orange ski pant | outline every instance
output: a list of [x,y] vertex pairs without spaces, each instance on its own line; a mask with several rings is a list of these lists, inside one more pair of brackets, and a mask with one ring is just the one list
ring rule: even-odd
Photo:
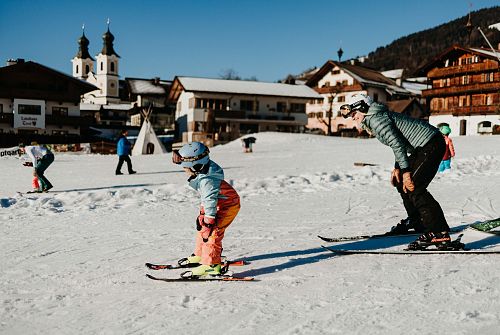
[[201,232],[197,232],[196,239],[196,245],[194,254],[197,256],[201,256],[201,264],[208,265],[217,264],[221,263],[222,241],[226,229],[232,222],[238,213],[241,205],[238,203],[229,207],[218,209],[216,217],[216,226],[213,230],[207,242],[204,243]]

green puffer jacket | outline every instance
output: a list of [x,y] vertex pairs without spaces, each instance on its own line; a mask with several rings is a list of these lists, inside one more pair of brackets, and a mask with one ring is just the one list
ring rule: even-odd
[[407,170],[409,166],[408,154],[411,154],[415,148],[424,146],[432,137],[439,133],[439,130],[425,121],[419,119],[415,119],[402,114],[389,111],[386,106],[378,103],[373,103],[370,107],[364,119],[361,123],[362,128],[377,138],[382,143],[388,146],[393,150],[396,162],[395,166],[403,170]]

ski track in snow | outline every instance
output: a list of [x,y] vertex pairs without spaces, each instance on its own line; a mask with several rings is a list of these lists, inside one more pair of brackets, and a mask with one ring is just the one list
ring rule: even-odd
[[[231,259],[245,258],[250,264],[232,269],[238,274],[253,276],[260,281],[248,283],[161,283],[146,279],[144,262],[172,262],[191,253],[194,242],[194,223],[199,203],[197,194],[188,187],[180,169],[169,162],[169,157],[132,157],[138,175],[113,176],[116,156],[78,156],[59,154],[46,174],[55,184],[54,192],[41,194],[15,194],[30,184],[30,171],[11,158],[0,163],[0,244],[2,252],[0,267],[0,334],[200,334],[201,330],[240,334],[497,334],[500,326],[500,297],[498,256],[438,255],[429,257],[360,255],[340,256],[324,250],[316,235],[343,236],[383,232],[400,220],[404,212],[399,195],[388,183],[393,154],[378,142],[296,134],[258,133],[254,154],[242,154],[239,140],[213,149],[210,155],[225,168],[226,179],[234,185],[242,199],[242,209],[224,237],[224,253]],[[458,158],[453,160],[451,171],[436,177],[429,189],[442,205],[449,223],[454,226],[500,216],[500,138],[454,138]],[[500,238],[477,232],[465,232],[464,241],[475,247],[500,248]],[[409,240],[404,238],[387,241],[357,241],[340,244],[352,248],[375,247],[402,248]],[[159,276],[177,276],[181,271],[150,271]],[[354,161],[375,162],[377,166],[352,167]]]

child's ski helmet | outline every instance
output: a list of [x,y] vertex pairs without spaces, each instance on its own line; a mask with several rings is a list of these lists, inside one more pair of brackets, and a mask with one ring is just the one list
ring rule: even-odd
[[440,132],[444,135],[449,135],[451,133],[451,129],[448,125],[444,125],[440,127]]
[[180,165],[183,167],[191,168],[195,166],[195,165],[199,165],[203,166],[209,162],[209,149],[203,143],[197,142],[192,142],[187,144],[186,144],[179,150],[179,154],[181,157],[181,161]]

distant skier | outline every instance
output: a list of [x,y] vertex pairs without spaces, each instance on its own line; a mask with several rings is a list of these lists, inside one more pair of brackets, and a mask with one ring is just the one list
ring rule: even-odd
[[446,150],[439,167],[438,171],[440,172],[444,172],[449,169],[451,169],[451,158],[455,156],[455,152],[453,144],[453,142],[449,136],[451,132],[451,130],[449,126],[445,125],[441,127],[440,126],[440,131],[443,135],[445,140],[446,146]]
[[248,153],[252,153],[253,151],[253,143],[257,142],[255,137],[247,137],[241,139],[242,142],[243,152]]
[[395,166],[391,175],[391,184],[396,187],[402,198],[404,206],[408,214],[408,219],[403,220],[391,230],[389,234],[404,233],[411,228],[424,233],[408,246],[409,249],[417,249],[431,245],[442,246],[450,243],[449,228],[440,205],[427,190],[429,184],[435,176],[446,149],[445,141],[439,130],[425,121],[411,118],[402,114],[389,111],[385,105],[373,102],[371,98],[364,94],[356,94],[348,100],[348,104],[342,105],[340,112],[346,118],[351,117],[365,130],[393,150],[395,157]]
[[196,221],[197,234],[195,250],[193,254],[185,259],[185,263],[195,266],[192,271],[193,276],[221,275],[221,265],[222,241],[226,229],[232,222],[240,210],[240,200],[239,196],[232,186],[225,181],[223,169],[209,158],[209,149],[203,144],[199,142],[193,142],[185,145],[178,151],[174,151],[172,159],[174,163],[181,165],[189,177],[188,182],[192,188],[199,192],[201,199],[200,211]]
[[119,161],[115,171],[115,175],[122,175],[121,169],[124,162],[127,162],[128,174],[134,174],[137,172],[133,170],[131,160],[129,156],[131,151],[131,144],[127,138],[128,132],[127,130],[122,130],[118,139],[117,144],[117,154],[119,157]]
[[[38,145],[36,142],[32,142],[32,145],[28,146],[25,146],[22,144],[19,145],[21,152],[27,154],[31,160],[30,164],[24,164],[27,166],[33,166],[33,176],[37,178],[39,185],[38,192],[46,192],[54,187],[50,182],[45,176],[44,173],[48,167],[52,164],[54,160],[54,156],[52,152],[46,147],[42,145]],[[34,179],[33,181],[33,186],[36,186]]]

